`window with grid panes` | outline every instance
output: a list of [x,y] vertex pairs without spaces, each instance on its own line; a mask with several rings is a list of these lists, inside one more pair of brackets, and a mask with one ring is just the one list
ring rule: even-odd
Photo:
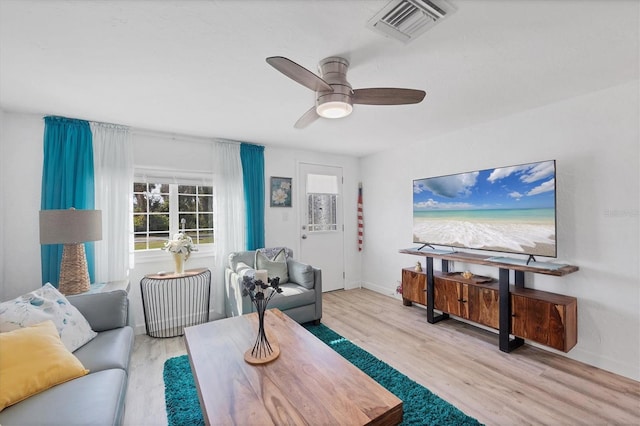
[[166,241],[175,233],[183,231],[193,239],[194,243],[198,245],[200,250],[204,247],[212,247],[214,242],[213,233],[213,187],[204,185],[187,185],[134,182],[133,210],[135,251],[161,249]]
[[184,232],[191,237],[196,244],[212,244],[214,239],[213,230],[213,188],[210,186],[186,185],[178,185],[178,216],[180,223],[180,230]]

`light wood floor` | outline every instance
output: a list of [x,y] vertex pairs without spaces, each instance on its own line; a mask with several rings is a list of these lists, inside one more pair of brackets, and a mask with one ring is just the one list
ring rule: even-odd
[[[405,307],[399,300],[367,290],[359,289],[325,293],[323,301],[323,323],[348,339],[416,381],[471,416],[488,425],[525,425],[530,424],[561,425],[640,424],[640,383],[566,358],[543,350],[526,345],[507,355],[497,349],[497,335],[455,320],[449,320],[433,325],[426,323],[426,312],[420,307]],[[186,353],[183,338],[157,339],[142,335],[136,337],[126,403],[125,426],[166,425],[162,371],[165,359]]]

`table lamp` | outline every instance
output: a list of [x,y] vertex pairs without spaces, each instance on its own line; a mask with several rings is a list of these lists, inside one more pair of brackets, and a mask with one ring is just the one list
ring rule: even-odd
[[71,208],[67,210],[40,210],[40,244],[64,244],[59,281],[59,291],[66,295],[81,293],[90,290],[90,281],[84,245],[85,242],[102,240],[102,215],[100,210],[78,210]]

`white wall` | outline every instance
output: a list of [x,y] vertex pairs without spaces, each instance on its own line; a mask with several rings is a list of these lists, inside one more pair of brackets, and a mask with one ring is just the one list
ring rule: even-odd
[[[393,294],[402,268],[415,264],[417,258],[397,253],[399,248],[412,247],[412,179],[550,159],[557,159],[558,261],[579,266],[581,271],[564,277],[553,277],[526,273],[526,286],[578,297],[578,344],[566,356],[636,379],[640,379],[640,299],[639,251],[640,238],[639,215],[640,210],[639,87],[636,81],[631,83],[560,102],[445,135],[429,141],[419,141],[409,148],[380,153],[361,159],[362,183],[367,189],[364,204],[367,243],[363,252],[362,265],[364,286],[388,294]],[[457,264],[455,268],[498,277],[496,268]]]
[[42,116],[35,115],[17,114],[5,111],[0,126],[0,143],[2,151],[0,157],[0,192],[2,199],[2,253],[3,274],[0,286],[0,300],[6,300],[41,287],[40,245],[39,240],[39,219],[43,150],[42,146],[44,127]]

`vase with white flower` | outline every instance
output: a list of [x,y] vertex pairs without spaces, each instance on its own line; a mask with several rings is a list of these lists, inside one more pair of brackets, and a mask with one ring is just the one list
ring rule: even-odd
[[191,237],[183,232],[174,234],[173,239],[167,240],[162,249],[173,254],[175,268],[174,269],[174,274],[184,274],[184,264],[192,252],[198,250]]

